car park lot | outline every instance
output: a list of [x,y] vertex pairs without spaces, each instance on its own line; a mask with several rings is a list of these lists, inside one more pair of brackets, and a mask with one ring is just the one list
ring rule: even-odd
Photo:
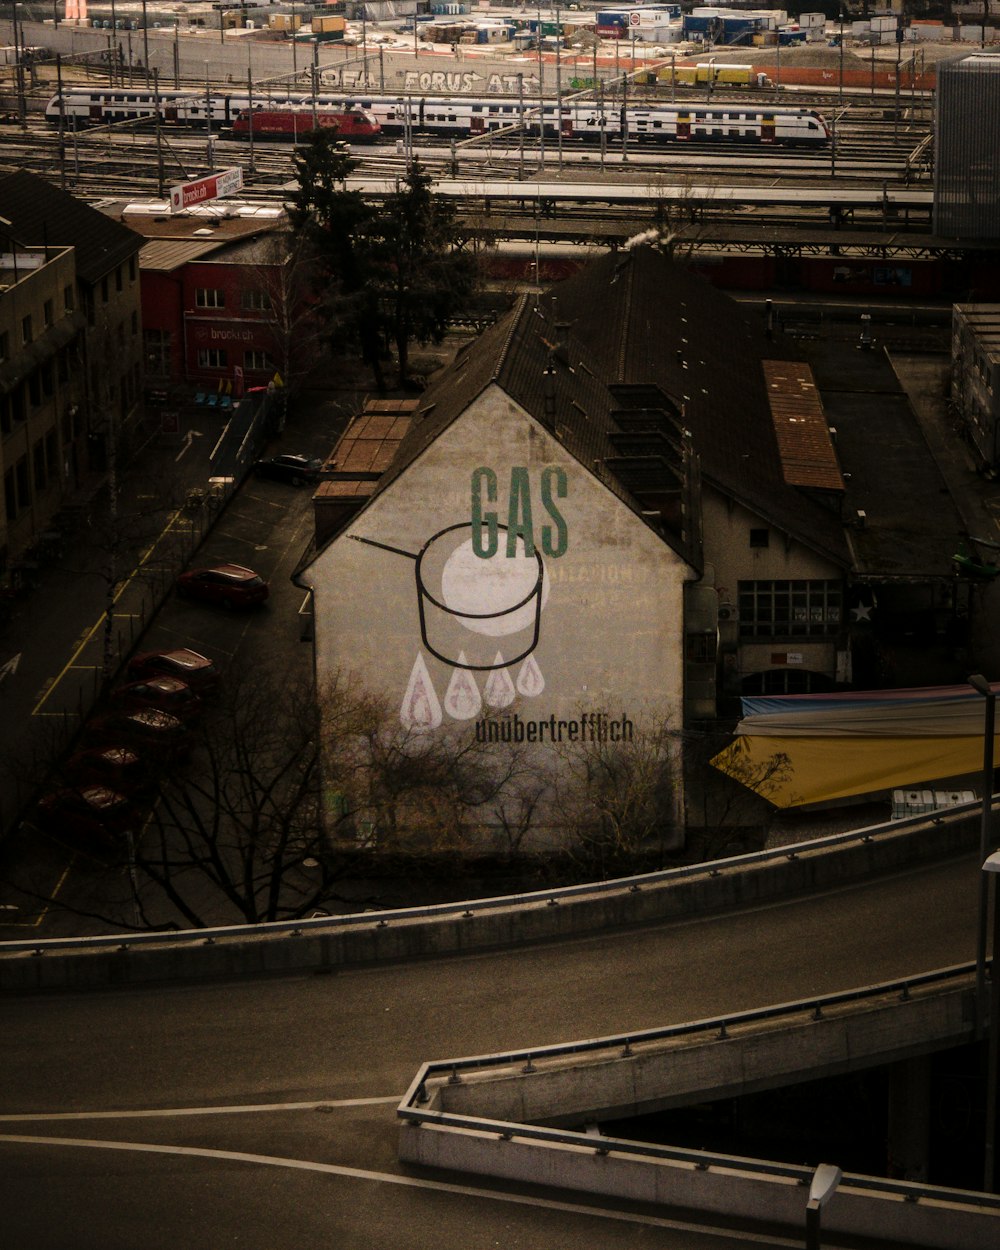
[[[191,568],[233,563],[252,567],[271,586],[268,603],[251,611],[231,613],[169,593],[136,642],[134,656],[163,652],[192,652],[208,661],[222,687],[264,668],[309,676],[312,653],[300,640],[299,611],[306,593],[289,580],[310,539],[313,522],[311,489],[295,490],[250,476],[218,517],[187,565]],[[8,859],[17,859],[19,868],[0,884],[0,936],[15,938],[27,931],[39,937],[103,930],[100,922],[37,903],[38,898],[55,892],[69,903],[75,896],[85,900],[80,909],[96,916],[100,909],[90,905],[94,891],[112,886],[121,894],[122,881],[111,882],[106,853],[98,860],[94,851],[75,846],[29,819],[4,846]],[[153,774],[165,762],[173,768],[173,753],[179,749],[182,759],[191,739],[188,727],[172,731],[178,745],[150,748],[146,734],[123,732],[122,717],[158,718],[162,712],[96,712],[69,752],[77,758],[72,774],[53,775],[51,790],[91,784],[114,788],[113,779],[94,775],[115,765],[98,763],[89,753],[102,746],[129,748],[151,764]],[[100,619],[84,633],[93,640],[82,649],[77,637],[74,665],[55,664],[62,682],[81,671],[86,653],[93,653],[93,672],[100,672]],[[332,420],[317,437],[316,450],[328,451],[340,431]],[[124,665],[116,685],[146,677],[150,670],[138,664],[131,674]],[[149,793],[135,795],[137,803],[148,811]],[[202,719],[213,716],[213,702],[208,699]],[[118,601],[116,621],[122,618],[125,601]],[[56,700],[58,679],[47,686]],[[342,424],[347,417],[338,411],[335,418]]]

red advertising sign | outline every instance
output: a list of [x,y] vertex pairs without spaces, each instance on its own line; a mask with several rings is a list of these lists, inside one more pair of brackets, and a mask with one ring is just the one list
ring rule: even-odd
[[170,191],[170,203],[171,211],[179,211],[192,206],[232,194],[242,188],[242,168],[234,167],[208,176],[193,182],[172,187]]

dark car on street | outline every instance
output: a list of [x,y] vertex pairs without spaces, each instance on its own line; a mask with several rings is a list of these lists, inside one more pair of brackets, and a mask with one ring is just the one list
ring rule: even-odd
[[150,761],[134,748],[114,743],[82,749],[74,753],[66,762],[61,771],[65,780],[72,785],[103,786],[127,796],[138,795],[152,791],[156,784],[156,769]]
[[115,847],[120,845],[127,831],[136,829],[140,819],[139,812],[129,798],[105,786],[92,785],[55,790],[38,801],[35,814],[35,824],[59,841],[95,848]]
[[219,681],[219,670],[212,660],[189,648],[176,648],[167,650],[139,653],[129,661],[127,670],[130,680],[140,680],[163,675],[179,678],[200,695],[215,689]]
[[256,462],[254,472],[257,477],[285,482],[297,486],[314,483],[319,479],[323,463],[320,459],[308,457],[300,454],[283,454]]
[[86,722],[85,734],[91,745],[126,745],[134,747],[158,763],[172,761],[189,753],[191,746],[191,733],[181,720],[171,714],[151,708],[113,711]]
[[265,602],[269,594],[269,584],[258,574],[252,570],[236,564],[221,564],[212,567],[196,569],[181,574],[177,582],[177,592],[179,596],[219,605],[229,609],[253,606]]
[[161,675],[128,683],[114,690],[110,696],[112,704],[117,707],[132,709],[151,708],[169,713],[184,722],[196,719],[202,709],[201,699],[195,694],[187,683],[176,677]]

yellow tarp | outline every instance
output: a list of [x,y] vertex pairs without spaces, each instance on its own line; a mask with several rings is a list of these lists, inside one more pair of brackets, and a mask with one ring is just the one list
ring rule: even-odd
[[[848,736],[779,736],[742,735],[710,761],[716,768],[756,791],[778,807],[785,808],[901,787],[909,787],[936,780],[983,772],[984,739],[981,733],[969,736],[900,737]],[[787,766],[774,772],[771,763],[778,754],[787,757]],[[1000,762],[1000,743],[995,742],[995,758]]]

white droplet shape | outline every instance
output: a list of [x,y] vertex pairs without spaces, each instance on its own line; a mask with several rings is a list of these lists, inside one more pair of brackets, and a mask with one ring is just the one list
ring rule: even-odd
[[418,652],[408,683],[400,711],[400,719],[404,728],[419,732],[425,732],[439,726],[443,719],[442,708],[422,654]]
[[485,684],[484,693],[485,702],[492,708],[504,708],[514,701],[516,694],[514,684],[504,664],[503,656],[499,651],[494,661],[494,668],[490,672]]
[[458,658],[459,667],[454,670],[447,689],[444,701],[444,707],[449,716],[458,720],[472,719],[481,711],[482,701],[477,684],[472,674],[465,666],[467,662],[465,653],[460,650]]
[[540,563],[536,557],[525,555],[522,539],[517,539],[518,549],[513,557],[506,554],[505,537],[501,536],[500,548],[493,556],[485,558],[475,555],[471,538],[460,544],[446,560],[441,576],[441,600],[448,610],[458,615],[463,625],[475,633],[491,637],[506,636],[531,626],[548,597],[548,580],[544,575],[539,587]]
[[545,679],[533,655],[529,655],[520,668],[516,682],[517,692],[526,697],[534,697],[542,693],[545,687]]

